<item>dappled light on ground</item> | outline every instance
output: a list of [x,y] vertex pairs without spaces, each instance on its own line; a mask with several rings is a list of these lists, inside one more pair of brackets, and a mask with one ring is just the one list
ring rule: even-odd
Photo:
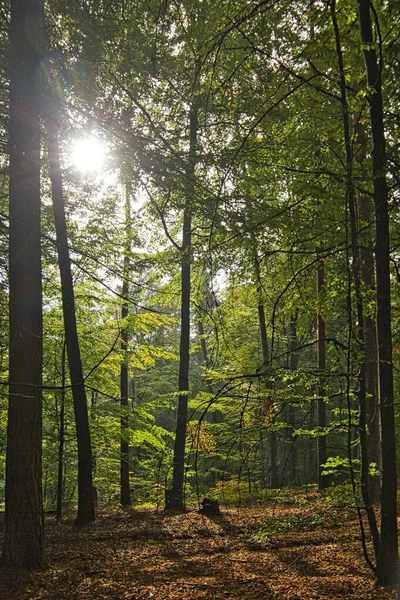
[[273,504],[263,507],[222,508],[224,516],[208,518],[194,510],[184,514],[116,509],[102,510],[96,522],[81,530],[74,528],[72,514],[59,525],[51,517],[46,521],[48,570],[36,574],[1,572],[0,595],[8,600],[47,600],[102,599],[135,600],[152,598],[161,600],[207,598],[217,600],[227,599],[330,600],[334,598],[364,600],[383,600],[396,597],[387,592],[373,589],[373,577],[362,556],[359,528],[354,513],[350,509],[331,507],[319,498],[294,504]]

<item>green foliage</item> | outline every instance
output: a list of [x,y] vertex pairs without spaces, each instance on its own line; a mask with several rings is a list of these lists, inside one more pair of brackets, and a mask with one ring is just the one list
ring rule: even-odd
[[354,458],[350,460],[349,457],[330,456],[327,461],[323,466],[324,470],[322,472],[323,475],[330,475],[339,476],[345,473],[349,473],[350,469],[358,471],[360,466],[360,460]]
[[361,507],[363,505],[359,488],[354,492],[351,484],[347,483],[348,484],[338,484],[329,488],[326,492],[326,499],[329,505],[332,506],[342,508],[353,508],[357,506]]
[[292,514],[285,518],[277,518],[275,515],[264,519],[262,525],[252,534],[251,539],[255,542],[273,537],[275,533],[288,532],[293,532],[312,531],[324,525],[326,521],[326,512],[313,511],[313,513],[304,515]]
[[226,481],[219,481],[209,492],[210,495],[215,498],[221,503],[226,504],[232,504],[239,505],[248,503],[253,504],[262,499],[262,495],[266,493],[262,491],[260,497],[256,490],[250,490],[247,482],[241,480],[237,477],[233,477]]
[[[350,462],[348,436],[352,434],[351,450],[358,453],[360,366],[366,355],[359,350],[347,191],[348,168],[343,137],[338,66],[333,29],[327,3],[298,1],[244,6],[237,2],[140,2],[89,2],[85,11],[77,3],[54,2],[47,6],[48,29],[53,48],[65,149],[81,127],[85,132],[93,125],[109,145],[109,164],[118,182],[107,180],[106,173],[90,177],[72,171],[64,155],[65,186],[79,336],[89,403],[95,465],[95,481],[101,503],[118,503],[121,419],[125,418],[134,503],[161,505],[171,477],[179,370],[181,230],[189,180],[193,186],[191,267],[192,271],[189,418],[186,451],[186,497],[195,502],[198,491],[228,503],[295,500],[290,486],[315,482],[317,440],[326,437],[333,449],[323,470],[337,482],[326,494],[355,500],[338,482],[348,477],[351,465],[359,477],[359,457]],[[63,382],[61,358],[64,336],[54,230],[46,166],[43,175],[44,355],[44,488],[47,507],[55,504],[62,385],[65,391],[64,501],[68,506],[76,501],[76,442],[69,376]],[[354,0],[337,2],[337,18],[345,54],[349,113],[359,115],[365,129],[366,149],[353,135],[352,182],[356,194],[372,193],[370,127],[366,111],[368,95]],[[400,236],[398,206],[399,87],[396,77],[384,77],[390,173],[393,283],[398,275]],[[7,383],[8,337],[7,306],[7,157],[0,155],[1,182],[0,213],[0,384]],[[398,72],[399,11],[391,2],[375,8],[381,17],[383,65],[387,72]],[[0,391],[0,503],[5,469],[6,385]],[[326,324],[326,369],[317,370],[316,312]],[[189,176],[190,107],[197,107],[198,129],[194,174]],[[399,289],[393,284],[394,364],[399,369]],[[290,491],[270,491],[272,439],[276,439],[279,480]],[[128,409],[120,408],[120,369],[127,364],[130,385]],[[363,285],[363,314],[373,319],[376,312],[375,290]],[[315,276],[320,255],[325,269],[324,291],[317,298]],[[317,425],[316,405],[322,396],[327,410],[327,425]],[[127,223],[124,202],[126,184],[132,185],[132,213]],[[264,312],[268,357],[264,356],[260,332],[261,308]],[[374,236],[372,220],[359,215],[359,230]],[[128,298],[121,298],[122,279],[129,280]],[[127,349],[121,347],[121,332],[128,330]],[[122,319],[121,308],[127,301],[129,314]],[[6,136],[6,113],[0,127]],[[125,271],[124,256],[129,256],[129,269]],[[282,522],[276,531],[292,525]],[[378,476],[376,464],[369,473]],[[133,247],[126,253],[128,237]]]

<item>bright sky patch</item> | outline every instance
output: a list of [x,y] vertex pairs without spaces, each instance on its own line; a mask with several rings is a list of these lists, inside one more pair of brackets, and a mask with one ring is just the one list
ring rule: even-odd
[[74,167],[83,172],[90,173],[94,173],[98,172],[103,168],[105,159],[106,151],[105,147],[101,141],[93,137],[88,137],[76,141],[73,145],[71,153],[71,160]]

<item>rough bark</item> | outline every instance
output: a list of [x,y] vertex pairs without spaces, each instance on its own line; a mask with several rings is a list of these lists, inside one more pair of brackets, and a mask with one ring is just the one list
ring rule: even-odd
[[380,549],[377,559],[376,572],[378,585],[397,587],[398,569],[397,496],[396,449],[392,350],[391,315],[389,221],[386,155],[381,74],[377,58],[371,20],[371,0],[358,0],[360,30],[368,84],[368,96],[372,135],[373,189],[376,234],[375,249],[376,275],[377,325],[379,373],[380,410],[382,434],[382,468]]
[[70,376],[72,388],[78,451],[78,509],[75,524],[79,526],[87,524],[95,520],[95,508],[92,477],[92,451],[87,401],[78,335],[72,274],[68,242],[61,171],[59,153],[57,118],[56,112],[49,107],[45,116],[48,136],[48,150],[52,191],[53,208],[56,232],[58,258],[61,282],[64,325]]
[[2,558],[3,565],[9,567],[41,568],[45,565],[41,470],[42,448],[42,325],[41,251],[40,246],[40,134],[38,76],[43,52],[43,33],[44,21],[43,6],[41,0],[11,0],[10,60],[10,115],[9,138],[10,161],[9,296],[10,319],[9,392],[6,467],[5,515],[5,533]]

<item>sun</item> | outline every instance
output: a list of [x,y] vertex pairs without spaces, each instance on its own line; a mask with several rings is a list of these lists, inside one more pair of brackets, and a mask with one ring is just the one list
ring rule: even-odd
[[73,166],[80,171],[87,173],[97,173],[103,169],[106,155],[106,149],[103,143],[97,138],[92,136],[76,140],[74,143],[71,150],[71,161]]

